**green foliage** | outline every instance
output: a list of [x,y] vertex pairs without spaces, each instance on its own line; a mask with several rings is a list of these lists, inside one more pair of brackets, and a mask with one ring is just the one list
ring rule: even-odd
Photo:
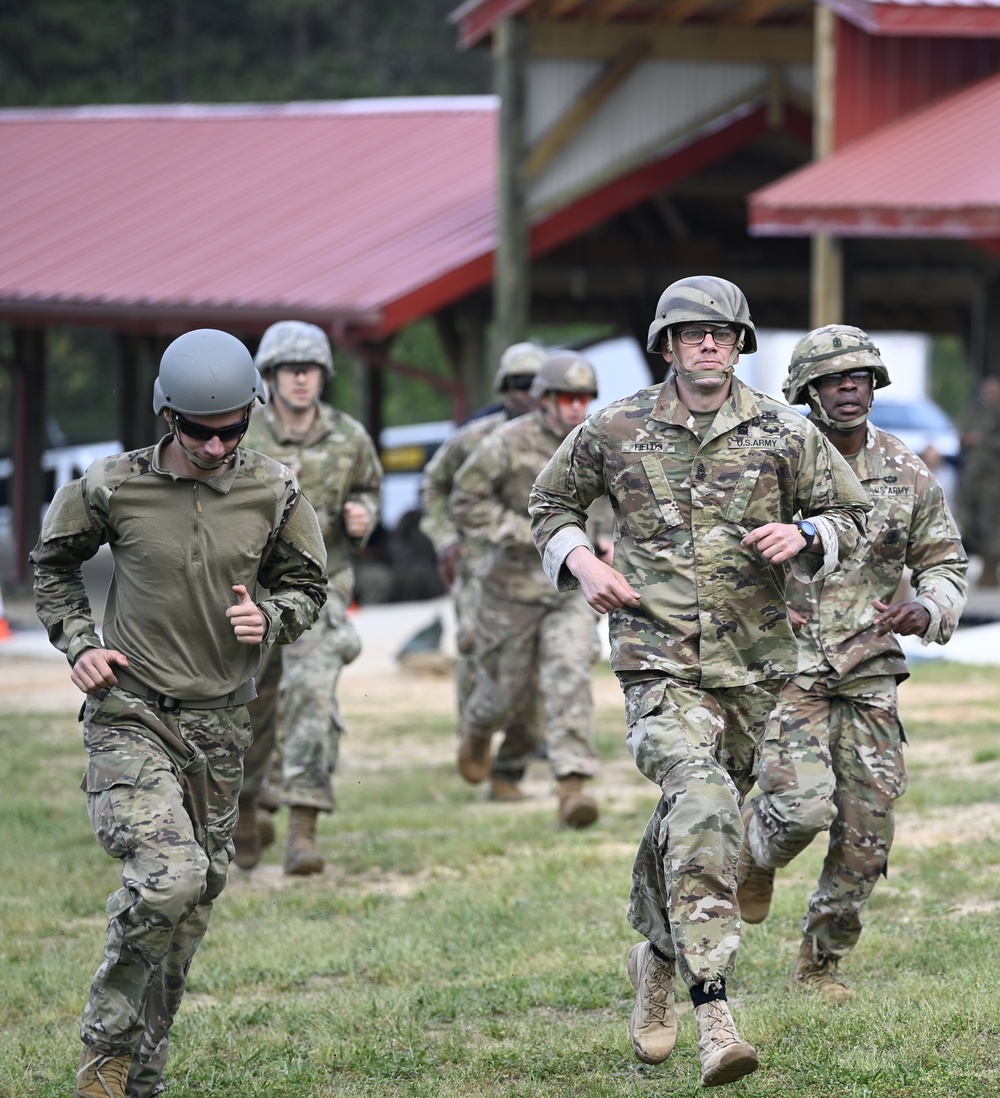
[[[396,698],[343,694],[351,734],[343,744],[336,814],[320,826],[320,844],[329,866],[321,878],[289,880],[280,874],[280,849],[271,848],[253,875],[234,872],[191,973],[187,996],[172,1035],[168,1085],[171,1098],[349,1096],[400,1098],[606,1098],[700,1094],[691,1005],[681,1002],[678,1049],[665,1064],[648,1068],[634,1061],[625,1030],[633,999],[623,962],[635,937],[624,918],[632,855],[653,797],[623,750],[620,697],[599,709],[602,820],[586,833],[559,832],[553,826],[554,799],[542,763],[529,772],[530,799],[514,806],[493,805],[454,775],[450,681],[424,680],[411,707]],[[736,1098],[975,1098],[992,1093],[1000,1066],[1000,1005],[991,991],[1000,957],[995,915],[1000,903],[1000,844],[990,834],[998,790],[992,763],[978,785],[961,778],[995,735],[994,724],[976,715],[1000,701],[994,670],[918,664],[901,697],[911,741],[911,786],[900,807],[890,875],[874,892],[861,942],[841,968],[860,995],[841,1009],[787,990],[804,907],[822,864],[826,844],[817,841],[779,876],[768,922],[746,928],[730,996],[741,1032],[761,1050],[762,1070],[726,1089]],[[104,899],[118,884],[114,865],[94,843],[77,786],[84,759],[73,715],[7,713],[0,734],[5,766],[0,776],[0,915],[4,992],[0,999],[0,1093],[6,1098],[59,1098],[68,1092],[77,1053],[77,1022],[90,975],[100,960]]]
[[939,336],[934,339],[930,375],[930,395],[959,425],[963,421],[973,400],[974,380],[963,341],[957,336]]
[[218,0],[207,5],[180,0],[152,4],[131,0],[0,0],[0,106],[114,103],[281,101],[300,99],[333,99],[383,95],[479,93],[490,90],[492,75],[488,53],[458,51],[454,27],[447,22],[452,0],[426,0],[418,5],[399,0]]

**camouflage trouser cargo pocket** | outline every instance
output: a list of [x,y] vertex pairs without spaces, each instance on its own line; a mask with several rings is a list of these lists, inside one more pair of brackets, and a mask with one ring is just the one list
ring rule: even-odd
[[123,821],[123,807],[135,801],[135,793],[146,763],[145,759],[123,751],[108,750],[92,753],[81,787],[87,795],[88,814],[98,842],[109,855],[118,858],[124,857],[134,843],[135,837],[127,823]]

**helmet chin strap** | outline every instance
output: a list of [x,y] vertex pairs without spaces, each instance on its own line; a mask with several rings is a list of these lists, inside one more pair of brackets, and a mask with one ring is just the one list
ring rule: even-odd
[[688,382],[693,383],[703,379],[721,379],[728,382],[732,377],[735,369],[735,360],[742,350],[745,339],[745,332],[741,333],[740,337],[730,353],[729,360],[721,372],[713,369],[687,370],[681,368],[673,351],[671,330],[668,328],[666,337],[668,354],[670,352],[674,371]]
[[809,403],[812,416],[831,429],[842,432],[848,432],[864,424],[868,419],[874,399],[874,389],[869,399],[868,409],[861,415],[847,421],[840,421],[832,419],[823,407],[814,384],[807,385],[809,396]]

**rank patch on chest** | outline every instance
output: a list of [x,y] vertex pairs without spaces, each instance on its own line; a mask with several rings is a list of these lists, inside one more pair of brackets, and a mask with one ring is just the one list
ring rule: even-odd
[[641,453],[654,452],[659,453],[663,452],[670,453],[674,452],[674,444],[672,441],[652,440],[623,440],[621,447],[622,453]]

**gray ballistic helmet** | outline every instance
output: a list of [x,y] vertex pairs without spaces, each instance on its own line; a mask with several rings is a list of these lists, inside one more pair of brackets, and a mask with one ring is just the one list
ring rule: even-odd
[[534,377],[548,352],[542,347],[530,342],[519,342],[508,347],[501,356],[499,366],[494,379],[494,387],[497,392],[503,392],[508,378],[515,376]]
[[548,392],[588,393],[594,399],[598,394],[597,376],[594,367],[587,359],[575,352],[569,351],[557,351],[547,356],[541,364],[534,378],[530,392],[535,399],[539,399]]
[[329,338],[322,329],[311,323],[289,320],[275,323],[268,327],[262,337],[254,360],[258,369],[265,375],[284,364],[317,364],[323,368],[328,379],[334,375],[333,358]]
[[209,416],[245,408],[255,401],[266,402],[266,392],[263,381],[245,344],[230,334],[216,329],[199,329],[183,334],[168,345],[161,358],[158,375],[153,386],[153,411],[159,415],[166,407],[185,415]]
[[656,308],[656,316],[648,328],[647,351],[659,351],[662,336],[672,327],[683,324],[705,322],[719,325],[730,324],[741,327],[743,331],[742,342],[737,343],[739,350],[748,354],[756,351],[757,345],[754,327],[745,295],[735,284],[719,277],[707,275],[696,275],[679,280],[668,286],[662,293]]
[[874,374],[874,390],[892,384],[878,349],[867,334],[859,328],[841,324],[831,324],[813,330],[797,342],[793,350],[788,374],[783,387],[783,393],[790,404],[803,404],[808,402],[808,388],[811,383],[827,375],[858,369],[871,369]]

